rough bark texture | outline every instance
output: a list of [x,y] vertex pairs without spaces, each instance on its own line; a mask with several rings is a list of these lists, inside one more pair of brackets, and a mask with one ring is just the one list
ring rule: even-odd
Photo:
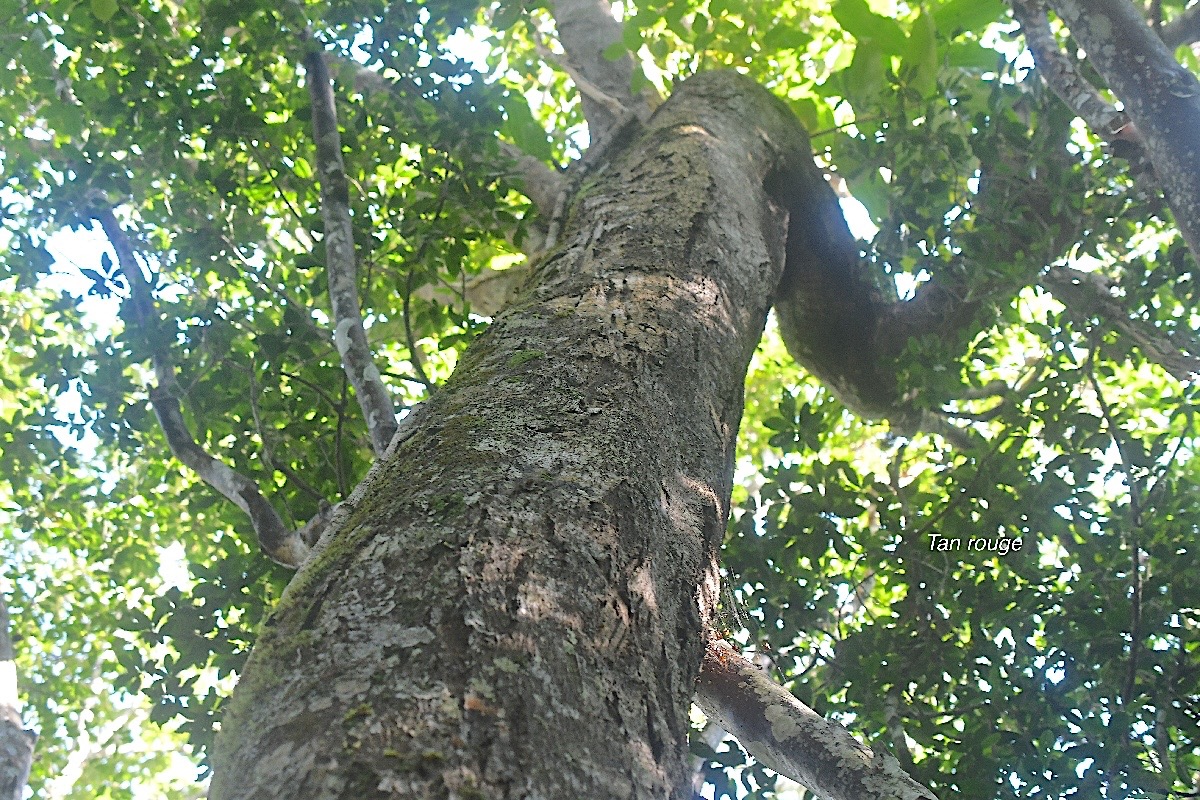
[[704,618],[714,600],[715,556],[725,525],[745,371],[783,267],[785,211],[768,198],[768,177],[812,164],[807,138],[783,105],[743,76],[711,72],[688,81],[642,131],[618,143],[583,176],[557,249],[537,265],[530,285],[465,355],[452,379],[421,408],[343,526],[326,534],[261,633],[217,742],[212,798],[446,798],[687,798],[686,720],[702,652]]
[[697,687],[697,700],[707,716],[735,736],[741,745],[769,768],[792,777],[826,800],[936,800],[934,793],[908,776],[893,755],[875,752],[856,740],[845,728],[810,709],[722,641],[712,641],[707,649]]
[[1200,145],[1195,132],[1200,129],[1200,82],[1186,69],[1182,67],[1129,0],[1050,0],[1049,5],[1058,13],[1087,54],[1088,59],[1108,84],[1136,125],[1179,228],[1193,255],[1200,259],[1200,183],[1194,177],[1200,173]]

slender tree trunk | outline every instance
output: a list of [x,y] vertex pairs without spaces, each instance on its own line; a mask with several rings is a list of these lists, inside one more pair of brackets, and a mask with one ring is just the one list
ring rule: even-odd
[[749,80],[730,73],[708,73],[685,83],[645,126],[615,134],[579,182],[556,249],[536,265],[531,285],[468,351],[451,380],[402,429],[394,455],[381,464],[344,526],[326,535],[262,632],[225,720],[214,758],[213,799],[450,798],[524,799],[687,798],[687,719],[717,581],[716,558],[728,510],[735,436],[742,412],[744,375],[783,268],[786,212],[769,198],[764,182],[812,161],[807,137],[783,105]]

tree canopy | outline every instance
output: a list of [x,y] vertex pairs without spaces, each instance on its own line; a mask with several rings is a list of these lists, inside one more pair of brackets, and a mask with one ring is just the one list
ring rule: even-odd
[[[694,0],[499,2],[8,0],[0,51],[0,513],[4,600],[25,725],[39,734],[29,783],[37,796],[193,798],[227,700],[259,629],[308,547],[414,408],[439,387],[537,259],[558,244],[566,197],[588,181],[587,163],[695,73],[733,68],[768,88],[808,129],[813,155],[852,223],[856,293],[916,309],[884,344],[859,342],[853,325],[785,350],[800,311],[782,301],[748,373],[732,512],[722,555],[725,637],[811,708],[843,724],[940,796],[1160,798],[1200,791],[1200,499],[1197,277],[1196,73],[1200,10],[1179,0],[1051,2],[1032,0]],[[696,714],[692,750],[703,797],[785,797],[785,783]],[[1086,20],[1138,12],[1128,29],[1103,31]]]

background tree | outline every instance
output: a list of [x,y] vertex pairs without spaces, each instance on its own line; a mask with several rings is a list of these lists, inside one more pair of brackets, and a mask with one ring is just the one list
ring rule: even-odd
[[[184,737],[206,768],[215,729],[225,719],[214,797],[256,784],[306,796],[665,795],[679,785],[689,699],[704,650],[698,700],[759,762],[710,727],[692,738],[696,786],[720,796],[772,795],[777,769],[827,796],[1158,796],[1196,789],[1200,776],[1200,692],[1194,447],[1196,150],[1195,9],[1164,0],[1144,13],[1126,0],[971,2],[590,3],[133,3],[93,0],[87,4],[10,2],[1,41],[5,228],[0,394],[7,601],[26,725],[40,736],[30,784],[43,794],[188,796],[166,768]],[[936,541],[974,537],[1023,541],[1018,551],[936,550]],[[230,717],[227,697],[254,641],[261,642]],[[853,238],[836,197],[860,201]],[[876,751],[856,746],[822,716],[844,723]],[[720,583],[713,561],[732,504]],[[64,251],[63,229],[95,244]],[[778,325],[758,334],[772,301]]]

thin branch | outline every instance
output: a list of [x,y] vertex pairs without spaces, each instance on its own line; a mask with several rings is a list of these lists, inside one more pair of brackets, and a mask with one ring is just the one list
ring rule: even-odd
[[543,42],[534,40],[535,50],[541,59],[552,66],[560,69],[567,74],[575,84],[581,95],[603,110],[615,120],[619,119],[627,113],[626,106],[622,101],[606,92],[586,77],[582,72],[563,57],[555,53],[547,46]]
[[262,446],[262,459],[265,466],[274,471],[278,471],[291,481],[303,492],[319,502],[324,501],[325,497],[314,487],[306,481],[297,473],[285,464],[276,462],[270,437],[262,420],[258,404],[258,396],[259,392],[255,375],[257,364],[253,364],[247,371],[250,385],[250,392],[249,399],[253,418]]
[[1089,61],[1123,105],[1143,141],[1158,184],[1162,187],[1180,233],[1195,257],[1200,257],[1200,182],[1194,179],[1200,171],[1200,152],[1194,146],[1195,131],[1200,128],[1200,80],[1180,64],[1130,0],[1049,0],[1049,5],[1070,29],[1071,37],[1085,49]]
[[156,334],[159,322],[150,287],[135,256],[132,244],[109,207],[103,206],[93,212],[117,255],[118,267],[131,288],[129,296],[130,322],[149,339],[152,350],[151,358],[158,385],[150,389],[150,401],[171,451],[184,465],[195,471],[204,482],[241,508],[248,516],[262,548],[273,560],[285,566],[297,567],[304,562],[308,548],[297,533],[286,526],[278,513],[250,479],[209,455],[194,439],[185,422],[178,398],[174,367],[162,336]]
[[419,382],[428,390],[432,390],[433,386],[424,368],[422,357],[417,345],[411,323],[411,298],[413,294],[413,281],[416,264],[410,264],[407,274],[405,290],[402,302],[402,311],[403,323],[411,362]]
[[301,232],[309,248],[314,247],[314,243],[310,236],[306,222],[278,180],[277,171],[268,166],[262,156],[256,143],[251,139],[251,151],[256,162],[261,170],[266,173],[271,183],[278,195],[294,218],[297,224],[297,231]]
[[1131,702],[1136,684],[1141,639],[1142,569],[1139,531],[1144,523],[1143,506],[1139,485],[1133,471],[1133,465],[1117,424],[1103,395],[1102,389],[1095,374],[1095,350],[1088,357],[1086,374],[1095,394],[1111,438],[1118,452],[1129,490],[1131,519],[1132,561],[1130,577],[1131,589],[1130,656],[1126,680],[1121,695],[1122,703],[1127,705]]
[[695,698],[707,717],[735,736],[740,744],[765,766],[800,783],[826,800],[936,800],[934,793],[908,776],[894,756],[875,752],[856,740],[844,727],[817,714],[721,640],[713,639],[707,643]]
[[339,496],[344,499],[348,496],[350,489],[347,478],[344,458],[343,447],[345,428],[345,407],[347,398],[348,386],[347,376],[343,374],[341,379],[340,400],[338,407],[338,419],[335,432],[334,451],[335,464],[334,465],[339,487]]
[[228,250],[242,265],[245,270],[244,274],[252,280],[253,285],[258,287],[264,294],[265,298],[273,304],[282,302],[302,311],[299,315],[305,326],[319,339],[325,339],[329,333],[319,326],[309,313],[303,313],[307,306],[295,298],[288,291],[286,286],[277,285],[273,286],[268,285],[259,274],[258,269],[240,250],[225,231],[217,230],[217,235]]
[[901,697],[899,688],[894,685],[888,693],[884,704],[885,722],[888,733],[892,741],[893,749],[902,768],[907,772],[911,772],[915,766],[907,742],[907,738],[900,712]]
[[402,316],[411,362],[418,378],[428,391],[435,387],[424,368],[422,357],[417,345],[411,323],[411,301],[414,291],[413,283],[416,268],[424,256],[431,238],[432,227],[440,218],[446,204],[446,188],[450,182],[443,181],[439,190],[438,203],[429,221],[431,228],[422,238],[421,243],[408,261],[405,290],[402,302]]
[[1105,423],[1119,456],[1129,490],[1132,527],[1137,528],[1143,524],[1143,506],[1141,500],[1140,489],[1134,475],[1134,466],[1119,427],[1114,420],[1111,410],[1104,397],[1094,369],[1095,351],[1089,355],[1086,372],[1087,377],[1095,394]]
[[1110,293],[1107,285],[1098,275],[1066,267],[1050,269],[1039,282],[1071,311],[1093,317],[1132,341],[1148,359],[1156,363],[1179,381],[1190,382],[1200,375],[1200,343],[1190,340],[1181,343],[1175,337],[1156,328],[1147,321],[1131,317],[1126,306]]
[[358,293],[357,271],[348,183],[341,151],[341,143],[331,80],[322,50],[316,48],[305,57],[306,78],[312,109],[313,131],[317,153],[317,172],[319,176],[328,285],[335,326],[335,343],[345,371],[354,389],[367,425],[373,450],[377,456],[385,452],[396,431],[396,419],[392,400],[383,381],[366,337]]

